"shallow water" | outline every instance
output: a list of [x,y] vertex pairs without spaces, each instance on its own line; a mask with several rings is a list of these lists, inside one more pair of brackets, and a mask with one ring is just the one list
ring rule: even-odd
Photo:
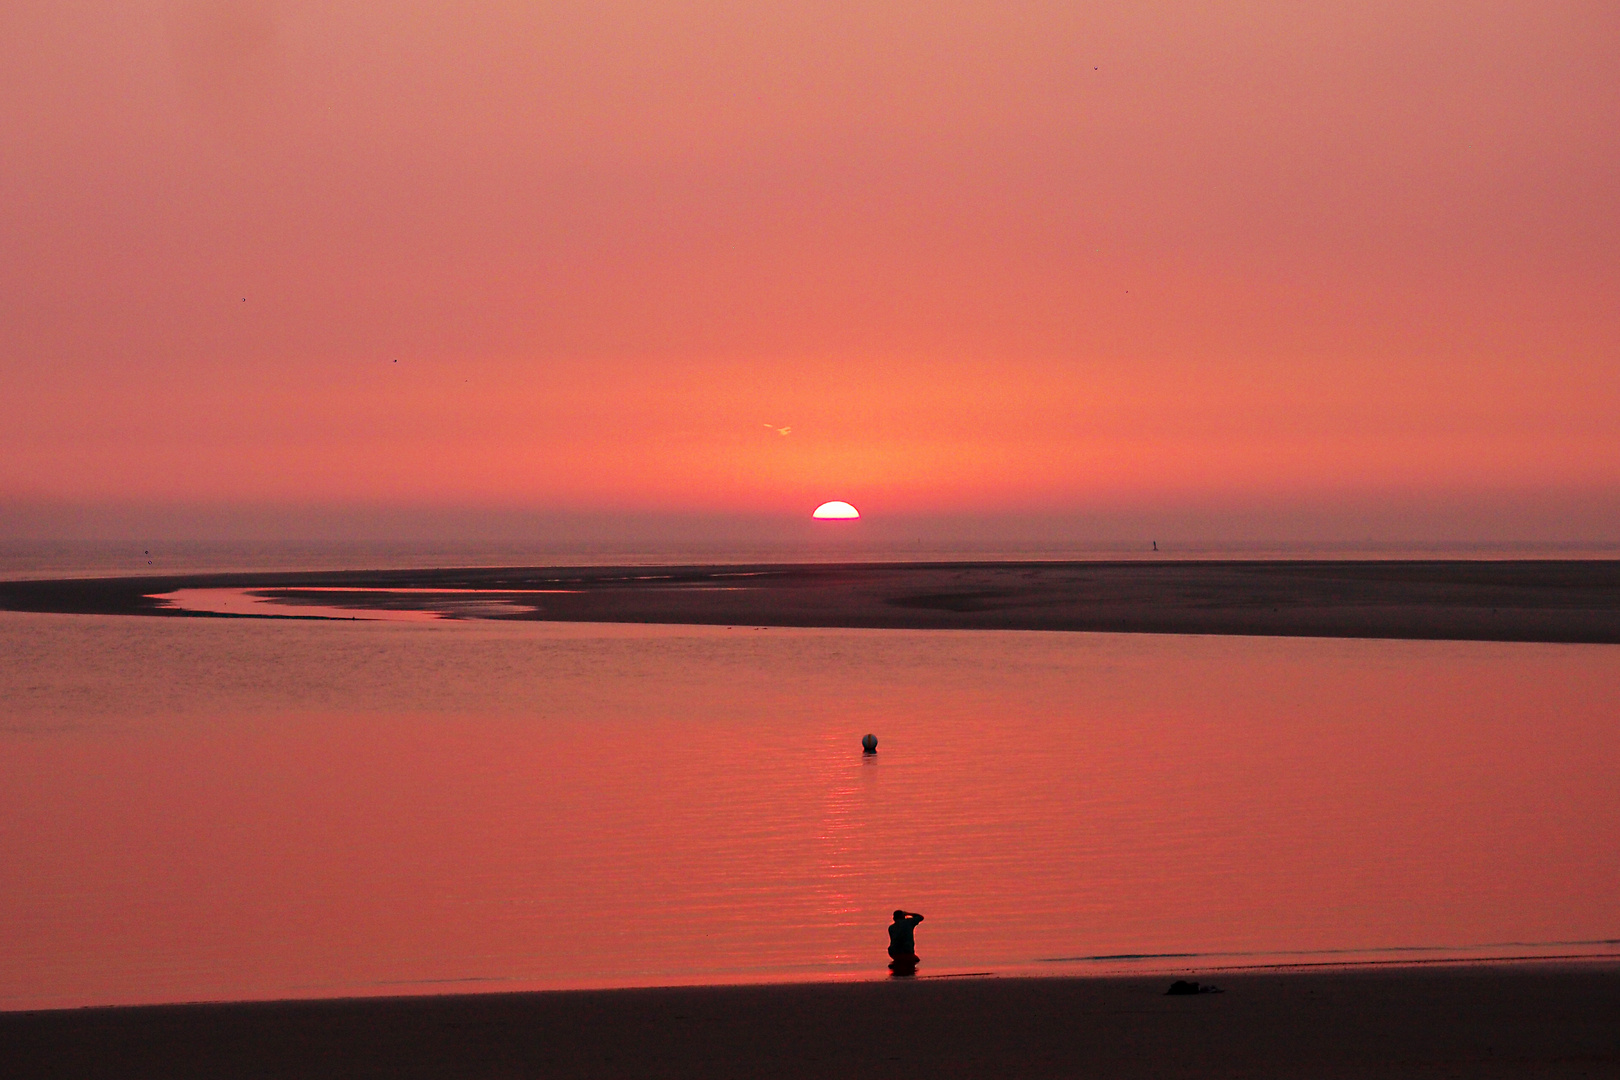
[[[440,621],[417,623],[0,615],[0,1008],[97,1003],[882,976],[889,910],[922,910],[922,973],[1205,969],[1253,963],[1617,952],[1620,880],[1620,650],[1615,647],[984,632],[814,630]],[[866,731],[881,738],[874,758],[859,753]]]

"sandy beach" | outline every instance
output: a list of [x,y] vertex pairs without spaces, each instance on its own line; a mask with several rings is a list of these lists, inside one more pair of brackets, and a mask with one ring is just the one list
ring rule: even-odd
[[1244,562],[993,563],[559,568],[502,568],[199,575],[88,580],[0,582],[0,610],[179,616],[191,614],[155,598],[178,589],[246,589],[272,596],[283,605],[434,611],[452,618],[510,618],[564,621],[919,629],[1039,630],[1601,643],[1620,643],[1620,561]]
[[1165,996],[1170,977],[1074,979],[933,979],[863,983],[655,989],[120,1008],[0,1014],[0,1074],[60,1078],[229,1077],[1074,1077],[1610,1077],[1620,1074],[1620,967],[1590,964],[1582,966],[1445,967],[1294,973],[1191,973],[1224,991],[1190,997]]

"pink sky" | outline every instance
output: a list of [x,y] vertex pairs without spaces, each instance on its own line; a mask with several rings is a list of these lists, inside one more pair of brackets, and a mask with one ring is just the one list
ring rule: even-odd
[[0,534],[164,507],[478,513],[796,515],[831,497],[894,515],[1203,515],[1205,529],[1253,533],[1252,508],[1279,530],[1395,535],[1417,507],[1429,532],[1453,538],[1615,539],[1620,529],[1620,10],[1607,3],[870,3],[857,5],[209,0],[13,0],[0,9]]

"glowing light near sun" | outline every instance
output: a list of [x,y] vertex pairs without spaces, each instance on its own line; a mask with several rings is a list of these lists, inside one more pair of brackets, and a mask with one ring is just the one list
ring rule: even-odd
[[822,504],[815,509],[813,515],[814,519],[829,520],[851,520],[860,518],[859,511],[849,503],[841,501],[831,501]]

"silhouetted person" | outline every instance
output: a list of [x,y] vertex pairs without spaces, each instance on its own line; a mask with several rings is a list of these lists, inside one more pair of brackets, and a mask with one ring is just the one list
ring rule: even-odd
[[896,909],[893,914],[893,922],[888,929],[890,940],[889,953],[892,961],[889,967],[898,975],[914,974],[920,958],[916,955],[914,933],[915,927],[925,919],[923,915]]

